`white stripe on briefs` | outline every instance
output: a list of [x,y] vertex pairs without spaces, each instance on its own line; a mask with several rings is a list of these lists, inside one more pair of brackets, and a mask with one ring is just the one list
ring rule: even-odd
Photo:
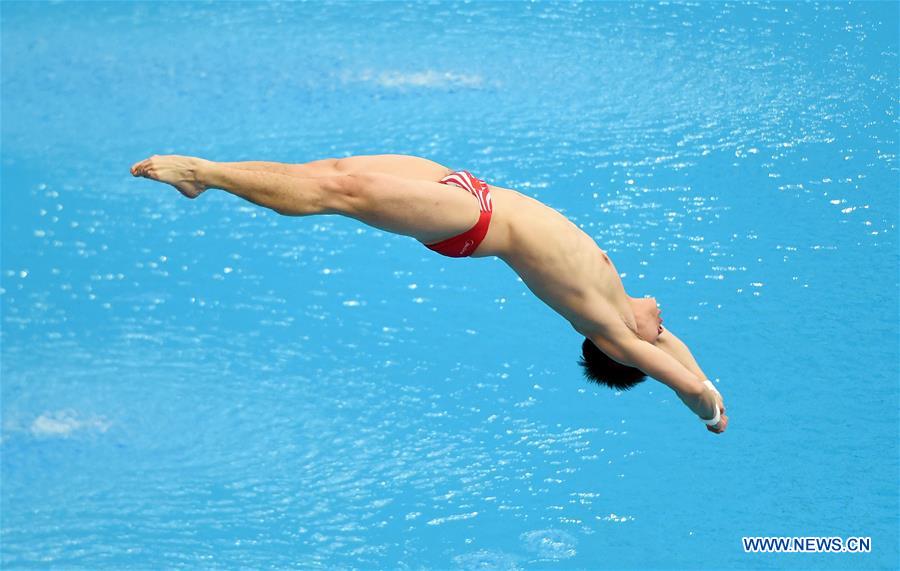
[[488,211],[492,210],[490,191],[486,189],[483,193],[476,190],[476,183],[479,189],[481,185],[474,180],[472,176],[463,171],[459,171],[448,175],[442,180],[453,184],[468,191],[478,199],[481,211]]

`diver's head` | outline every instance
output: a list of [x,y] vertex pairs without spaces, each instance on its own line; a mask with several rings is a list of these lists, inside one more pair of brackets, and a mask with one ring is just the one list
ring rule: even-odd
[[[619,363],[604,353],[586,337],[582,345],[582,358],[578,361],[584,370],[584,376],[590,381],[618,390],[627,390],[646,379],[646,375],[641,370]],[[628,296],[633,313],[636,327],[635,333],[643,340],[653,344],[657,342],[659,335],[663,332],[661,315],[661,311],[656,299],[651,297],[643,298],[636,298]]]
[[628,390],[646,379],[646,375],[640,370],[617,362],[604,353],[589,339],[585,337],[582,347],[582,357],[578,362],[584,369],[583,374],[588,380],[607,387],[618,390]]
[[640,298],[628,297],[629,301],[631,305],[635,319],[636,327],[636,332],[640,338],[650,343],[655,344],[659,335],[663,332],[661,313],[657,300],[651,297]]

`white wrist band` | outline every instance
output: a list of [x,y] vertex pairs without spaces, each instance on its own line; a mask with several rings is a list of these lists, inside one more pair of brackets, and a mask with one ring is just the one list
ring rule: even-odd
[[711,389],[719,395],[718,391],[715,386],[712,382],[708,380],[703,380],[703,384],[707,386]]
[[[715,408],[715,414],[714,418],[710,419],[706,419],[700,418],[704,423],[709,426],[713,426],[719,423],[721,419],[721,414],[720,409],[717,402]],[[711,381],[706,380],[702,383],[707,386],[715,393],[719,395],[717,390]]]
[[720,408],[716,406],[715,416],[711,419],[706,419],[700,418],[704,423],[709,426],[713,426],[719,423],[721,419]]

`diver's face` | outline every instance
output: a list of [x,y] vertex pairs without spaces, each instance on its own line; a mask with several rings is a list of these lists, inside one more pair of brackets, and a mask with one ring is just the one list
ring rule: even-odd
[[651,343],[656,343],[659,336],[663,331],[661,313],[661,311],[655,298],[631,298],[634,312],[638,335],[643,339]]

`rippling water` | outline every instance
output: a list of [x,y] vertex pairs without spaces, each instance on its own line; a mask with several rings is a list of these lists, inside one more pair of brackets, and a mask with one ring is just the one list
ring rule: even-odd
[[[2,561],[3,568],[616,568],[893,568],[898,562],[898,5],[894,3],[753,4],[487,3],[209,4],[4,3],[2,9]],[[653,381],[625,395],[596,388],[580,379],[577,335],[495,259],[443,259],[415,242],[336,217],[283,218],[218,192],[189,203],[169,188],[130,177],[128,166],[151,153],[193,154],[216,160],[304,160],[383,152],[423,155],[541,199],[582,225],[614,259],[629,295],[658,297],[672,330],[688,343],[708,375],[718,380],[733,422],[725,436],[711,436],[671,392]],[[873,537],[870,554],[744,554],[740,540],[745,535]]]

